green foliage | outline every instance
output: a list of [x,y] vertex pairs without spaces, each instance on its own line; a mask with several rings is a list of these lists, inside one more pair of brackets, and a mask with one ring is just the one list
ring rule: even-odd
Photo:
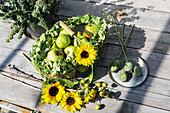
[[4,20],[9,19],[14,20],[14,22],[11,26],[12,31],[7,40],[7,42],[8,42],[15,37],[13,36],[17,33],[19,33],[18,38],[19,40],[22,36],[26,31],[26,30],[29,25],[33,32],[37,31],[36,30],[35,27],[38,25],[46,29],[47,30],[51,28],[51,24],[53,24],[48,20],[53,20],[57,19],[57,12],[58,4],[62,1],[60,0],[6,0],[6,5],[0,4],[0,9],[2,12],[0,15],[3,19]]
[[[50,61],[45,61],[47,54],[48,50],[52,48],[54,38],[58,37],[59,34],[62,29],[58,21],[51,29],[46,32],[47,33],[42,34],[40,38],[35,41],[37,42],[33,45],[32,50],[30,53],[30,54],[32,57],[32,62],[33,64],[42,74],[47,75],[62,77],[62,75],[66,74],[71,71],[75,68],[77,64],[75,60],[75,56],[68,56],[65,58],[63,60],[54,62]],[[88,14],[85,15],[76,17],[69,18],[68,21],[63,22],[68,26],[74,31],[80,27],[81,26],[83,26],[87,24],[94,23],[98,25],[99,25],[100,29],[97,33],[94,34],[93,39],[90,39],[89,42],[96,48],[94,49],[98,49],[103,45],[107,38],[107,32],[108,28],[106,23],[105,20],[100,17],[92,16],[91,16]],[[103,37],[101,40],[99,36],[100,35],[96,35],[100,32],[103,36]],[[91,78],[90,81],[91,83]],[[91,76],[93,76],[92,74]]]

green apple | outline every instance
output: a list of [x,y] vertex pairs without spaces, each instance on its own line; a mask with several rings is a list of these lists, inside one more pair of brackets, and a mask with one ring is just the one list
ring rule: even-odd
[[88,38],[91,38],[99,29],[98,25],[94,24],[88,24],[87,26],[86,24],[83,35]]
[[75,52],[76,48],[75,46],[69,46],[65,48],[64,51],[67,56],[70,56]]
[[[77,34],[77,38],[79,39],[82,44],[84,44],[88,42],[87,38],[83,35],[83,33],[79,31]],[[74,40],[74,46],[78,46],[79,44],[77,40],[75,38]]]
[[64,52],[60,49],[54,49],[50,50],[47,54],[47,60],[49,61],[53,61],[54,62],[62,60],[64,57]]
[[56,42],[56,44],[58,48],[63,48],[67,47],[70,43],[71,41],[70,40],[70,36],[69,35],[61,34],[57,37]]

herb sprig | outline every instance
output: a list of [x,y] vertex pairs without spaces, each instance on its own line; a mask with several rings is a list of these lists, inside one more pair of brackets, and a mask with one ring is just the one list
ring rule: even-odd
[[61,1],[62,0],[5,0],[5,4],[0,4],[0,11],[1,9],[2,13],[0,13],[0,18],[1,16],[3,20],[9,19],[14,20],[13,24],[11,26],[12,31],[11,32],[7,40],[6,41],[8,42],[13,39],[15,34],[19,33],[18,38],[18,39],[22,38],[22,36],[26,31],[28,26],[30,26],[30,27],[34,33],[36,30],[36,26],[40,26],[47,30],[51,28],[51,20],[56,20],[58,17],[57,13],[58,5]]

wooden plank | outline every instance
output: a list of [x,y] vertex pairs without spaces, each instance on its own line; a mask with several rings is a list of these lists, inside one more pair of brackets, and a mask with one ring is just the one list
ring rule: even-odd
[[[170,39],[168,38],[170,35],[170,34],[152,30],[137,28],[136,26],[135,28],[129,40],[130,40],[127,44],[128,47],[137,48],[137,49],[141,49],[141,48],[148,51],[153,51],[168,54],[170,54],[170,50],[168,49],[170,41]],[[9,34],[10,32],[7,30],[10,29],[9,26],[2,25],[0,28],[2,28],[0,36],[4,38],[0,38],[0,46],[5,47],[6,47],[14,49],[21,49],[25,51],[31,51],[32,46],[35,42],[34,40],[26,39],[23,35],[23,39],[20,40],[16,39],[16,38],[11,41],[11,43],[6,43],[5,39]],[[109,32],[109,36],[108,43],[114,44],[118,44],[118,40],[116,35],[113,35],[114,32],[112,27],[111,29],[110,27]],[[129,26],[125,26],[125,30],[124,36],[126,37],[130,31],[131,29],[131,27]],[[122,32],[121,31],[121,26],[117,26],[118,31]],[[6,23],[7,25],[11,23]],[[156,42],[158,44],[155,46]],[[4,23],[3,21],[2,23]]]
[[26,71],[26,73],[29,72],[33,72],[29,74],[35,74],[35,76],[39,77],[37,78],[42,78],[29,63],[22,55],[24,53],[28,55],[29,55],[29,52],[27,51],[22,51],[14,49],[7,48],[3,47],[1,47],[0,52],[4,54],[1,54],[0,57],[1,55],[0,62],[0,67],[1,71],[3,68],[4,70],[7,69],[5,70],[10,71],[8,64],[9,65],[14,66],[22,71]]
[[34,87],[40,89],[42,88],[42,84],[40,83],[43,82],[39,80],[31,77],[29,77],[25,75],[20,74],[16,74],[7,72],[1,72],[0,70],[0,74],[4,76],[4,77],[8,77],[14,80],[15,81],[23,83],[30,86],[30,87]]
[[[120,23],[120,24],[124,23],[128,25],[135,24],[137,27],[150,29],[162,31],[167,32],[169,32],[170,27],[169,14],[170,13],[162,12],[158,12],[147,10],[144,11],[139,9],[132,8],[128,8],[127,7],[126,12],[128,15],[120,22],[116,21],[116,23]],[[63,0],[63,4],[61,6],[59,10],[59,15],[70,16],[74,16],[83,15],[88,13],[105,18],[107,20],[105,15],[104,12],[105,10],[109,15],[113,15],[114,12],[124,8],[123,6],[117,6],[104,4],[102,5],[97,5],[96,3],[92,3],[80,1],[69,0]]]
[[11,20],[3,21],[1,17],[0,19],[0,46],[5,47],[6,47],[14,49],[19,49],[17,50],[21,49],[26,51],[30,51],[32,47],[32,44],[36,43],[35,42],[35,40],[33,40],[26,38],[23,34],[23,38],[19,40],[17,38],[18,34],[17,33],[14,37],[14,39],[12,39],[10,43],[6,43],[6,40],[10,34],[11,31],[10,26],[12,22]]
[[0,83],[4,85],[0,85],[0,99],[8,102],[13,103],[17,105],[18,105],[31,109],[35,109],[38,105],[40,101],[40,99],[41,91],[35,88],[29,87],[28,86],[18,82],[14,82],[12,79],[6,78],[4,78],[1,74],[0,77]]
[[[126,44],[127,46],[127,47],[139,49],[152,52],[156,52],[166,54],[170,54],[170,48],[169,50],[170,40],[170,34],[168,33],[164,33],[157,31],[147,29],[143,29],[135,27],[131,35]],[[110,28],[108,32],[109,33],[109,37],[107,43],[111,44],[120,45],[119,42],[118,38],[113,29],[114,28]],[[126,39],[131,30],[131,27],[129,26],[125,26],[124,33],[124,35],[125,39]],[[117,26],[117,29],[120,33],[121,35],[121,27],[123,26]]]
[[[48,109],[49,110],[54,110],[56,112],[65,112],[64,110],[60,110],[61,106],[55,107],[54,106],[56,105],[47,105],[47,107],[42,105],[41,106],[37,108],[37,101],[38,101],[40,97],[41,91],[31,87],[27,85],[24,85],[18,82],[14,82],[13,80],[9,80],[8,78],[3,78],[5,77],[0,76],[0,82],[5,85],[1,85],[0,88],[0,99],[8,101],[16,104],[21,105],[28,108],[34,109],[36,108],[43,111]],[[127,88],[122,88],[120,91],[119,87],[116,91],[116,89],[114,89],[114,93],[118,91],[121,92],[120,98],[124,100],[142,104],[146,107],[147,106],[152,106],[147,110],[152,109],[156,109],[159,111],[163,111],[160,109],[164,109],[165,111],[163,112],[166,112],[170,105],[168,100],[170,100],[170,98],[164,95],[151,93],[149,92],[145,93],[141,91],[129,92],[127,91],[129,90],[123,90],[122,92],[122,89],[126,89]],[[101,101],[103,102],[104,101],[104,103],[106,106],[103,110],[102,112],[107,112],[108,109],[112,109],[110,105],[116,106],[114,105],[118,103],[115,100],[111,101],[107,100],[106,102],[105,99]],[[88,104],[87,107],[89,109],[81,109],[86,111],[83,112],[86,112],[91,109],[94,109],[94,104]],[[99,80],[104,81],[109,81],[109,87],[111,87],[110,84],[111,86],[110,78],[109,80],[108,76],[106,76]],[[100,72],[95,72],[96,75],[100,76],[104,76],[104,71],[100,68]],[[124,110],[129,111],[131,107],[126,109]],[[122,103],[117,106],[120,107]],[[119,110],[114,108],[115,112],[117,110]],[[127,94],[129,98],[126,98]],[[157,104],[160,102],[161,102],[161,104]],[[102,72],[103,74],[101,74],[101,70]],[[95,111],[93,112],[97,112],[99,111]],[[153,102],[152,104],[150,103]],[[108,105],[108,108],[106,108],[107,107]]]
[[153,0],[136,0],[138,1],[130,0],[85,0],[91,2],[95,2],[101,5],[105,4],[104,3],[116,5],[121,5],[127,7],[143,8],[147,9],[148,10],[161,11],[166,12],[170,12],[170,3],[166,0],[161,0],[157,1]]
[[[82,113],[88,113],[86,112],[93,113],[142,113],[151,112],[151,111],[155,113],[169,113],[169,111],[167,111],[151,107],[139,104],[123,101],[117,101],[113,99],[114,100],[108,99],[103,99],[101,102],[103,109],[99,110],[97,110],[95,109],[95,105],[100,104],[99,100],[96,104],[95,103],[86,104],[86,108],[83,108],[79,111]],[[67,112],[64,110],[60,110],[61,108],[60,106],[50,105],[43,105],[45,106],[38,108],[41,109],[42,113],[57,113],[55,112],[59,113],[63,113]],[[51,111],[48,110],[50,109]]]
[[1,110],[2,108],[7,110],[3,110],[5,113],[7,113],[7,111],[10,113],[12,112],[10,111],[14,111],[11,113],[15,112],[20,113],[32,113],[32,111],[30,110],[17,105],[9,103],[10,102],[0,101],[0,104]]

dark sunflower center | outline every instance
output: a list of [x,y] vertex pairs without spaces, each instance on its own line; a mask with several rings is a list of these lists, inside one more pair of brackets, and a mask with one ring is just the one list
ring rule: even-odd
[[81,57],[84,58],[88,58],[89,57],[89,53],[87,51],[83,51],[81,54]]
[[67,104],[72,105],[75,103],[75,99],[71,97],[70,97],[66,100]]
[[59,90],[57,90],[59,89],[55,87],[51,87],[49,91],[49,94],[52,96],[56,96]]

